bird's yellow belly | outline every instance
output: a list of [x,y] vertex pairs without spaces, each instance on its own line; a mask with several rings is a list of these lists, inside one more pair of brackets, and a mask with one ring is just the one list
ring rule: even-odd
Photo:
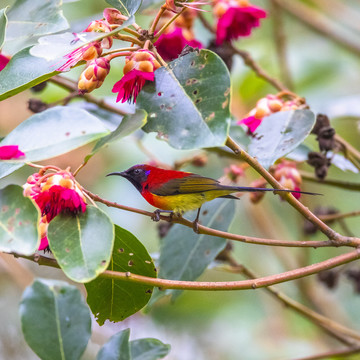
[[221,190],[217,191],[211,191],[200,193],[187,194],[183,194],[167,196],[160,196],[152,194],[151,199],[149,198],[147,199],[149,203],[163,210],[171,210],[178,214],[181,214],[187,211],[193,210],[197,209],[201,207],[204,202],[210,201],[220,196],[227,195],[230,193],[228,190]]

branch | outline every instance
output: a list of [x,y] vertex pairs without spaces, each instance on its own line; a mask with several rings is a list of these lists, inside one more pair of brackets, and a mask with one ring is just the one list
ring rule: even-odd
[[[153,286],[163,289],[197,290],[212,291],[222,291],[254,289],[261,288],[301,278],[351,262],[360,258],[360,248],[324,261],[286,272],[250,280],[236,281],[214,282],[181,281],[155,278],[134,274],[127,272],[119,272],[108,270],[104,271],[99,277]],[[16,257],[21,257],[36,262],[40,265],[43,265],[60,268],[55,260],[36,254],[32,256],[28,256],[12,253]]]
[[[273,287],[266,287],[264,290],[271,294],[274,298],[301,315],[305,317],[324,330],[330,335],[336,337],[340,341],[348,345],[354,345],[354,342],[338,335],[338,332],[357,340],[360,341],[360,334],[314,311],[289,297]],[[228,262],[235,273],[240,273],[250,279],[256,278],[255,274],[245,266],[240,264],[227,253],[225,260]]]
[[275,2],[290,14],[294,16],[299,20],[314,30],[318,33],[327,37],[331,39],[336,43],[341,46],[347,49],[356,55],[360,55],[360,47],[358,42],[354,42],[350,40],[348,36],[342,35],[335,31],[333,27],[333,23],[325,17],[318,11],[313,10],[312,8],[299,1],[278,0],[274,0]]
[[[93,103],[97,105],[101,108],[112,112],[121,116],[127,115],[127,113],[121,110],[117,107],[113,105],[108,103],[102,99],[99,99],[89,94],[85,94],[81,96],[88,102]],[[67,90],[74,91],[78,91],[77,83],[72,80],[63,77],[58,75],[56,75],[51,78],[48,80],[59,86]]]
[[344,358],[345,359],[349,359],[348,356],[351,355],[360,353],[360,347],[356,347],[352,348],[343,350],[333,351],[328,352],[313,356],[299,358],[296,360],[322,360],[335,359],[340,359]]
[[360,215],[360,211],[352,211],[354,212],[341,213],[325,215],[319,215],[319,217],[322,221],[326,222],[330,221],[343,219],[349,217],[359,216]]
[[[305,247],[310,248],[342,246],[356,247],[360,246],[360,239],[352,239],[346,242],[336,243],[333,241],[296,241],[276,240],[253,237],[235,234],[214,229],[198,224],[198,233],[237,241],[252,244],[289,247]],[[147,216],[152,218],[154,214],[151,212],[127,206],[106,200],[95,194],[83,188],[82,190],[93,200],[102,203],[107,206]],[[181,217],[174,217],[160,215],[160,219],[169,222],[178,223],[193,229],[193,222]]]
[[360,183],[354,183],[340,180],[330,179],[319,180],[313,173],[303,171],[299,170],[299,172],[302,178],[303,179],[310,182],[326,185],[333,186],[344,189],[349,190],[356,191],[360,191]]
[[[355,238],[343,236],[336,232],[327,225],[322,221],[315,215],[305,206],[299,201],[290,193],[280,193],[279,195],[285,200],[301,214],[308,220],[318,227],[320,231],[324,233],[334,244],[338,245],[355,241],[359,245],[360,238]],[[240,157],[239,158],[244,160],[255,170],[266,179],[271,186],[276,189],[284,189],[268,171],[264,168],[261,165],[256,159],[252,157],[245,151],[232,139],[228,136],[226,144],[236,154]]]

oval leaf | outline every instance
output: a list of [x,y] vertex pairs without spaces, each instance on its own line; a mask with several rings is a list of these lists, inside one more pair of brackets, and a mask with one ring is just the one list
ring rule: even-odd
[[305,110],[295,110],[279,112],[273,114],[265,118],[257,129],[252,139],[248,149],[250,155],[257,158],[262,165],[267,168],[271,166],[276,160],[284,156],[296,148],[310,133],[315,121],[315,116],[313,112],[307,109]]
[[157,132],[160,138],[168,141],[171,146],[178,149],[190,149],[223,145],[227,137],[230,121],[229,105],[230,101],[230,78],[228,70],[222,60],[214,53],[208,50],[201,50],[192,52],[173,61],[166,68],[162,67],[155,71],[155,81],[144,87],[138,96],[137,105],[148,112],[148,121],[143,130],[147,132]]
[[[186,228],[179,224],[175,224],[170,230],[167,235],[163,240],[160,251],[159,268],[159,277],[166,279],[192,281],[197,279],[214,259],[219,252],[223,250],[226,245],[226,239],[195,233],[192,228]],[[234,216],[235,208],[234,200],[224,199],[215,199],[215,200],[205,204],[201,207],[200,221],[203,225],[223,231],[227,230]],[[156,290],[152,299],[152,302],[165,295],[172,294],[173,300],[182,292],[179,290],[168,290],[162,291]],[[186,218],[195,219],[198,210],[187,213]]]
[[142,2],[142,0],[106,0],[106,2],[116,9],[120,10],[121,13],[126,16],[130,16],[135,14],[140,7]]
[[91,334],[91,321],[89,309],[83,301],[77,288],[62,281],[38,279],[25,290],[20,307],[20,312],[22,328],[25,339],[34,352],[43,360],[78,360],[85,349]]
[[7,23],[7,14],[6,16],[7,7],[0,10],[0,51],[2,47],[5,39],[5,38]]
[[97,355],[96,360],[132,360],[129,343],[130,329],[126,329],[112,336],[108,342],[102,347]]
[[164,357],[169,353],[170,349],[170,345],[162,343],[161,341],[153,338],[146,338],[142,339],[135,340],[130,342],[130,348],[132,360],[155,360],[160,359]]
[[6,176],[11,172],[21,167],[25,161],[37,161],[63,154],[97,139],[109,133],[101,121],[84,110],[73,107],[66,107],[58,106],[32,116],[23,122],[4,138],[0,146],[16,144],[25,154],[25,158],[12,162],[4,162],[0,163],[0,177]]
[[[100,325],[104,324],[105,320],[109,320],[115,322],[124,320],[127,317],[135,313],[145,306],[151,297],[152,290],[151,286],[132,283],[119,280],[100,278],[84,285],[87,291],[87,302]],[[136,274],[147,276],[156,277],[156,270],[151,258],[142,244],[134,235],[119,226],[115,225],[115,242],[113,252],[108,270],[123,272],[130,272]]]
[[10,97],[19,93],[42,82],[59,73],[60,72],[55,71],[56,67],[53,62],[49,62],[42,58],[31,56],[29,52],[29,48],[25,48],[14,55],[4,69],[0,73],[0,101]]
[[109,264],[114,240],[114,228],[112,223],[108,216],[101,210],[93,206],[87,206],[85,213],[77,214],[61,214],[57,216],[50,222],[48,230],[48,236],[50,248],[54,256],[62,269],[67,276],[74,281],[79,282],[87,282],[92,280],[105,270]]
[[62,0],[51,0],[47,1],[41,0],[16,0],[14,4],[11,7],[8,13],[9,22],[6,35],[6,50],[10,53],[14,53],[29,45],[34,44],[39,36],[58,32],[69,28],[69,24],[63,14],[62,9]]
[[37,250],[38,236],[37,226],[38,218],[38,212],[30,199],[23,196],[23,191],[22,187],[15,185],[10,185],[0,191],[0,251],[9,252],[15,252],[20,254],[29,255],[33,254]]

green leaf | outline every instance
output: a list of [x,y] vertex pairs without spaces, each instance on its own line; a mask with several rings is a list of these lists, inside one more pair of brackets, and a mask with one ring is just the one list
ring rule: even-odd
[[128,16],[134,15],[140,7],[142,2],[141,0],[107,0],[105,1],[113,7],[119,10],[123,15]]
[[2,47],[5,39],[6,29],[8,20],[6,14],[8,7],[6,7],[0,10],[0,51]]
[[265,118],[257,129],[250,143],[248,150],[251,155],[257,158],[262,165],[267,168],[273,164],[278,159],[289,153],[302,143],[306,137],[310,134],[312,128],[315,122],[315,116],[313,112],[309,110],[292,110],[290,111],[277,112]]
[[100,350],[96,358],[98,360],[132,360],[129,343],[130,329],[126,329],[114,335],[110,339]]
[[157,132],[160,138],[168,141],[171,146],[178,149],[189,149],[218,146],[224,145],[228,132],[230,121],[229,105],[230,101],[230,78],[228,70],[222,60],[214,53],[208,50],[201,50],[192,52],[173,61],[166,68],[162,67],[155,71],[155,80],[144,87],[137,98],[137,105],[148,112],[148,122],[142,130],[149,132]]
[[91,156],[101,148],[109,143],[120,139],[131,134],[145,125],[147,120],[147,115],[146,111],[142,110],[136,110],[135,114],[129,114],[124,116],[119,125],[115,130],[108,135],[100,139],[96,144],[92,151]]
[[20,150],[25,153],[25,158],[17,161],[0,162],[0,178],[5,176],[19,168],[27,161],[37,161],[53,157],[70,151],[97,139],[109,133],[101,121],[94,116],[83,110],[74,107],[60,106],[49,109],[43,112],[32,116],[23,122],[4,138],[0,145],[18,145]]
[[93,206],[87,206],[85,213],[73,214],[61,214],[57,216],[50,222],[48,230],[48,238],[51,251],[66,275],[72,280],[78,282],[87,282],[93,280],[108,267],[110,261],[114,240],[114,228],[112,223],[108,216],[101,210]]
[[170,349],[170,345],[162,343],[161,341],[153,338],[146,338],[142,339],[135,340],[130,342],[130,346],[132,358],[132,360],[155,360],[160,359],[164,357],[169,353]]
[[79,360],[86,347],[91,334],[91,322],[90,313],[88,308],[81,297],[79,290],[74,286],[62,281],[42,279],[36,279],[32,285],[26,288],[20,306],[20,314],[23,334],[28,344],[35,353],[43,360]]
[[41,0],[16,0],[14,4],[11,7],[8,13],[9,22],[6,35],[6,42],[7,52],[13,53],[35,43],[38,37],[44,35],[62,31],[69,28],[69,24],[64,16],[61,8],[62,6],[62,0],[51,0],[47,1]]
[[30,199],[23,196],[23,191],[22,187],[15,185],[10,185],[5,188],[0,190],[0,251],[9,252],[15,252],[20,254],[29,255],[33,254],[37,250],[38,238],[37,226],[38,218],[38,212]]
[[[124,281],[104,278],[98,278],[93,281],[85,285],[87,292],[87,302],[100,325],[104,324],[105,320],[109,320],[114,322],[121,321],[138,311],[147,304],[151,296],[152,290],[151,286],[132,283]],[[115,242],[113,252],[108,270],[123,272],[129,272],[145,276],[156,277],[156,270],[151,258],[142,244],[134,235],[119,226],[115,225]]]
[[0,73],[0,101],[1,101],[19,93],[44,81],[59,73],[60,72],[55,71],[56,67],[53,62],[49,62],[42,58],[32,56],[29,52],[29,48],[25,48],[14,55],[4,69]]
[[[198,278],[212,261],[213,261],[218,253],[223,250],[226,244],[226,240],[218,237],[195,233],[192,228],[186,228],[179,224],[174,224],[162,242],[159,263],[159,277],[167,279],[192,281]],[[224,199],[216,199],[203,205],[200,215],[200,221],[203,225],[223,231],[227,230],[234,216],[235,208],[234,200]],[[174,300],[180,294],[181,290],[168,290],[162,291],[156,290],[153,297],[152,302],[163,296],[171,294]],[[195,219],[198,210],[187,213],[186,217],[190,219]]]

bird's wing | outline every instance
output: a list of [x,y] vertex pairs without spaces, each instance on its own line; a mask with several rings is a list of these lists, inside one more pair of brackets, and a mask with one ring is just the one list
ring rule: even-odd
[[172,179],[160,185],[155,187],[147,190],[156,195],[163,196],[182,194],[200,193],[201,192],[215,190],[221,190],[222,187],[217,180],[210,178],[200,176],[200,175],[193,174],[185,177]]

